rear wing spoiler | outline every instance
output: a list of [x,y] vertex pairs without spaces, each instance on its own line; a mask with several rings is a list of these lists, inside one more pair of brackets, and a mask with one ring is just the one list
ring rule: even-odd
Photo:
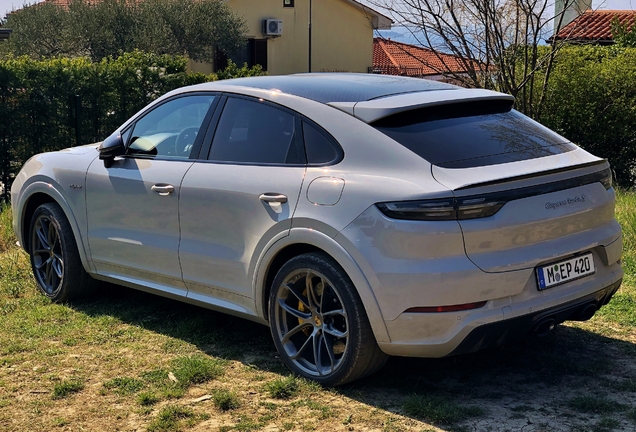
[[345,112],[367,123],[372,123],[383,118],[399,113],[421,108],[467,102],[500,100],[514,102],[515,98],[511,95],[483,89],[449,89],[445,90],[428,91],[400,94],[362,102],[332,102],[327,104],[333,107]]

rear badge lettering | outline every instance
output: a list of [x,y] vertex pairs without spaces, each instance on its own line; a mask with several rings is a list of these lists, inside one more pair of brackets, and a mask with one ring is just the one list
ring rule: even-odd
[[553,202],[548,202],[545,204],[545,208],[548,209],[555,209],[559,207],[567,205],[576,203],[585,202],[586,200],[586,196],[584,195],[580,195],[572,198],[568,198],[564,200]]

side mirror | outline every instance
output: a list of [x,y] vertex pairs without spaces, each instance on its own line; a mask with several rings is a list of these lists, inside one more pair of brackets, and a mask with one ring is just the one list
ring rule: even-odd
[[125,155],[125,146],[121,136],[118,132],[113,134],[106,138],[98,148],[99,154],[99,159],[104,161],[104,165],[107,169],[111,167],[115,158],[115,157]]

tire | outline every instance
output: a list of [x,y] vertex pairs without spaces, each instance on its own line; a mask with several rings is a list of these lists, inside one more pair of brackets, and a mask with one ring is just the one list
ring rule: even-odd
[[95,287],[95,282],[86,272],[81,262],[76,242],[70,225],[62,209],[56,203],[45,203],[36,209],[32,217],[29,231],[30,259],[33,273],[37,284],[40,291],[54,302],[65,302],[91,294]]
[[269,311],[270,327],[275,345],[282,360],[290,370],[299,375],[328,386],[337,386],[374,373],[382,367],[388,358],[378,347],[361,300],[354,286],[342,268],[330,257],[323,253],[307,253],[291,259],[278,272],[274,280],[269,298]]

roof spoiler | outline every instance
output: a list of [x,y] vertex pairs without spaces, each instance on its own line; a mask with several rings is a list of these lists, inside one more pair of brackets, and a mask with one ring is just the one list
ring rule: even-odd
[[450,89],[441,91],[430,91],[400,94],[362,102],[332,102],[327,104],[341,110],[367,123],[372,123],[378,120],[398,113],[426,107],[452,104],[465,102],[493,100],[504,100],[514,102],[515,98],[510,95],[489,90],[479,89]]

